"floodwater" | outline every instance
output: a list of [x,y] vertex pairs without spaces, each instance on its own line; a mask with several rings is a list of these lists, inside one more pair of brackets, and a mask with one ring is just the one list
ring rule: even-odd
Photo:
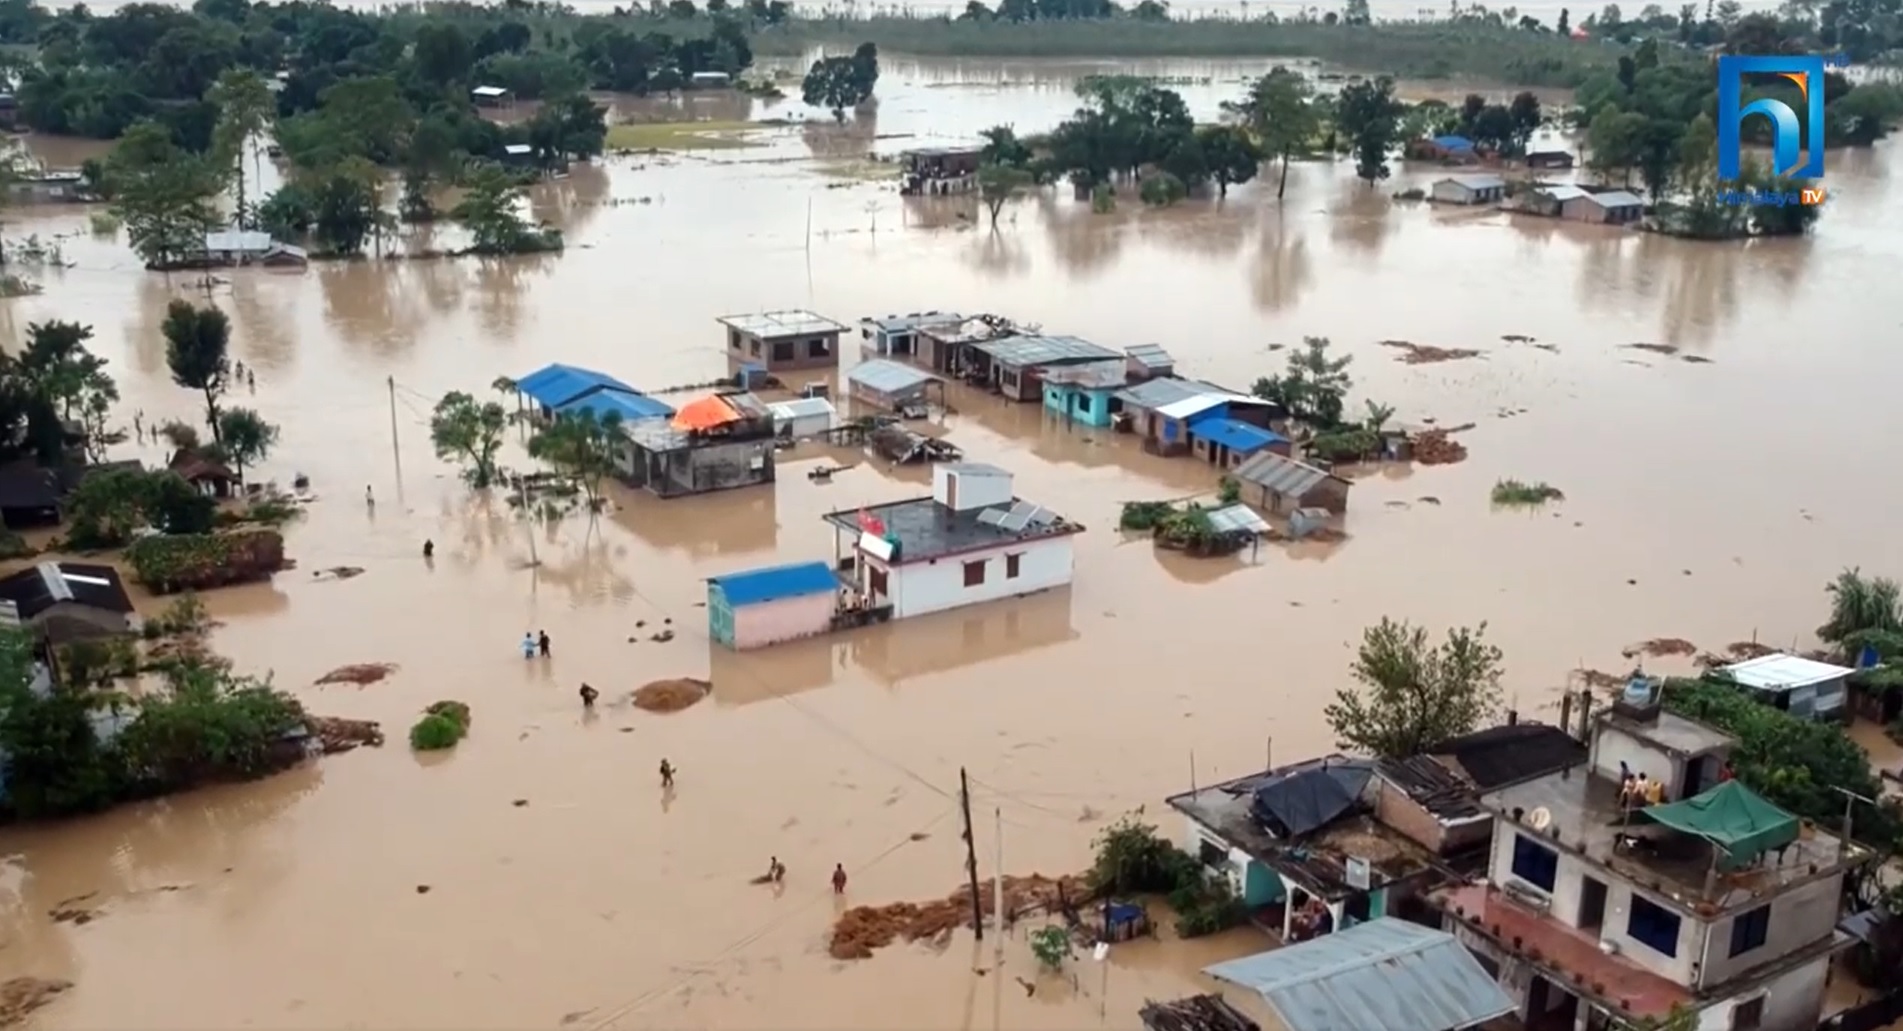
[[[1621,647],[1654,636],[1806,643],[1824,608],[1823,583],[1845,565],[1896,573],[1894,518],[1903,494],[1880,449],[1903,430],[1892,387],[1903,375],[1888,287],[1903,217],[1896,148],[1830,156],[1831,206],[1814,239],[1710,247],[1585,226],[1389,204],[1387,190],[1432,178],[1422,169],[1368,192],[1343,164],[1297,165],[1282,204],[1260,185],[1170,211],[1098,215],[1063,195],[1014,203],[994,234],[967,203],[910,204],[830,156],[893,149],[1006,121],[1042,129],[1075,103],[1048,75],[890,61],[875,124],[786,128],[760,148],[609,162],[538,190],[534,210],[568,232],[567,254],[526,261],[319,265],[303,273],[242,272],[214,291],[258,388],[235,397],[285,424],[268,476],[307,472],[324,498],[288,537],[301,571],[209,596],[219,649],[332,714],[383,719],[393,741],[261,783],[201,792],[63,825],[0,831],[7,872],[0,973],[70,978],[78,987],[37,1018],[43,1028],[306,1027],[1134,1027],[1140,1001],[1196,991],[1199,964],[1255,947],[1246,931],[1191,947],[1134,945],[1025,995],[1031,960],[1019,936],[1000,975],[967,938],[840,965],[824,956],[833,863],[846,865],[854,904],[940,896],[961,879],[957,772],[969,769],[981,871],[1076,871],[1105,821],[1139,806],[1174,833],[1163,796],[1327,748],[1321,705],[1342,684],[1359,630],[1386,615],[1440,626],[1485,621],[1508,657],[1508,692],[1523,712],[1540,710],[1575,665],[1619,669]],[[818,486],[795,456],[776,487],[663,503],[617,491],[612,513],[529,530],[498,500],[472,498],[426,441],[432,399],[557,361],[602,368],[646,388],[707,380],[726,371],[715,315],[798,305],[842,318],[932,308],[1005,313],[1115,346],[1162,342],[1190,374],[1242,386],[1282,365],[1276,346],[1321,334],[1355,357],[1356,396],[1397,405],[1401,422],[1474,423],[1465,465],[1373,473],[1354,488],[1346,543],[1209,563],[1163,557],[1114,531],[1119,502],[1209,490],[1215,477],[1192,461],[1148,458],[1112,435],[1054,425],[1037,409],[959,393],[946,430],[973,457],[1015,470],[1020,494],[1088,524],[1069,591],[741,657],[708,647],[701,577],[832,552],[822,512],[922,493],[919,477],[862,465]],[[189,278],[143,273],[121,242],[93,240],[82,211],[19,210],[6,231],[59,237],[72,268],[44,273],[45,294],[0,306],[7,340],[42,318],[84,319],[145,422],[199,416],[194,395],[169,383],[158,326],[169,299],[204,297]],[[420,707],[449,696],[474,706],[474,734],[448,756],[413,757],[401,737]],[[631,711],[626,693],[651,678],[712,675],[713,698],[669,717]],[[1202,117],[1260,65],[1174,65]],[[1490,511],[1488,487],[1505,476],[1550,481],[1567,500],[1533,513]],[[332,666],[398,662],[394,678],[368,688],[308,686]],[[1485,351],[1472,361],[1405,366],[1385,338]],[[48,921],[56,903],[92,891],[101,916],[83,927]],[[513,650],[523,631],[547,629],[555,657],[526,663]],[[747,884],[776,854],[791,870],[783,894]],[[604,692],[598,717],[577,709],[582,680]],[[1624,347],[1635,342],[1672,344],[1701,364]],[[365,566],[357,579],[314,582],[312,569]],[[662,756],[681,770],[674,793],[656,786]]]

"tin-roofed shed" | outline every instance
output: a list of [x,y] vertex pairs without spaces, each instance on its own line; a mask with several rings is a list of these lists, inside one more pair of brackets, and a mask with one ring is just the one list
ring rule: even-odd
[[1263,451],[1237,466],[1231,474],[1240,482],[1244,501],[1274,514],[1308,508],[1320,508],[1339,515],[1345,511],[1350,482],[1330,472],[1270,451]]
[[845,325],[802,308],[752,314],[723,316],[716,319],[726,330],[726,351],[731,360],[763,364],[769,372],[796,369],[837,367],[840,338],[848,331]]
[[1487,970],[1450,933],[1385,916],[1318,939],[1205,967],[1206,975],[1253,990],[1264,999],[1290,1031],[1467,1031],[1514,1011],[1514,1004]]
[[822,560],[753,569],[710,578],[708,584],[709,634],[714,640],[738,651],[828,632],[838,601],[839,581],[830,566]]
[[1014,401],[1043,400],[1043,370],[1054,367],[1110,361],[1122,361],[1124,357],[1116,352],[1080,338],[1069,336],[1015,336],[973,344],[970,351],[976,362],[976,372],[981,381]]
[[1435,182],[1430,187],[1429,195],[1432,200],[1443,203],[1466,205],[1479,205],[1499,202],[1505,198],[1505,180],[1497,175],[1487,174],[1452,175]]
[[846,374],[849,395],[854,401],[889,411],[926,404],[935,387],[942,405],[943,399],[943,381],[930,373],[916,367],[885,359],[874,359],[860,363]]

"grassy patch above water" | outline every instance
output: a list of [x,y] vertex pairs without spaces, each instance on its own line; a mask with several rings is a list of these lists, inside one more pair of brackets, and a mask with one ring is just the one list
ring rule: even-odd
[[896,163],[859,159],[855,160],[832,160],[820,162],[817,169],[821,175],[834,179],[871,182],[896,180],[902,172]]
[[672,123],[630,123],[609,127],[605,145],[611,150],[671,150],[678,151],[747,148],[761,145],[758,141],[748,138],[749,134],[777,127],[773,124],[743,121],[699,121]]
[[1564,500],[1564,493],[1544,482],[1528,483],[1512,479],[1498,480],[1491,491],[1491,500],[1495,505],[1508,506],[1535,506],[1544,504],[1549,501]]

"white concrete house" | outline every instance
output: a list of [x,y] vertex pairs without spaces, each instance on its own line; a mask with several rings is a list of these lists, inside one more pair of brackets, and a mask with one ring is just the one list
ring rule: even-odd
[[[1872,858],[1867,851],[1801,821],[1728,778],[1725,764],[1735,741],[1715,729],[1661,710],[1654,687],[1640,682],[1595,721],[1589,758],[1581,764],[1484,794],[1480,802],[1497,816],[1487,882],[1438,893],[1450,929],[1489,966],[1518,1003],[1519,1018],[1529,1026],[1598,1029],[1684,1007],[1697,1012],[1699,1031],[1811,1031],[1820,1024],[1831,957],[1851,942],[1837,927],[1845,874]],[[1661,783],[1665,796],[1659,805],[1627,805],[1620,799],[1619,780],[1625,771]]]
[[1846,699],[1847,677],[1856,671],[1851,668],[1777,652],[1723,667],[1722,672],[1761,701],[1797,716],[1819,719],[1842,719]]
[[843,567],[851,588],[871,607],[891,606],[893,618],[906,618],[1060,587],[1072,583],[1074,564],[1073,536],[1085,527],[1013,494],[1013,474],[996,466],[966,462],[935,465],[932,496],[831,513],[824,518],[835,528],[836,566]]
[[1436,202],[1467,205],[1478,205],[1498,202],[1504,199],[1506,186],[1504,178],[1491,174],[1465,174],[1446,177],[1431,183],[1429,197]]

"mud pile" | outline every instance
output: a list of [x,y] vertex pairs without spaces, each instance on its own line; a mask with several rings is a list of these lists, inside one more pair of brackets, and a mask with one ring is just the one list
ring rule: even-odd
[[0,1027],[10,1027],[23,1023],[31,1014],[50,1003],[58,996],[72,987],[72,983],[67,981],[29,977],[17,977],[0,984]]
[[633,692],[632,704],[644,710],[659,713],[674,713],[690,707],[704,699],[711,692],[711,682],[696,678],[677,678],[653,681]]
[[[960,927],[971,927],[972,903],[969,887],[958,888],[942,899],[921,903],[900,902],[884,906],[858,906],[848,910],[836,920],[829,945],[830,955],[840,960],[869,958],[873,951],[902,939],[907,942],[934,937]],[[1003,879],[1007,919],[1036,910],[1054,910],[1066,899],[1074,906],[1086,900],[1089,893],[1082,876],[1071,875],[1053,879],[1036,873],[1025,877],[1007,876]],[[980,882],[980,909],[988,916],[994,904],[994,881]]]
[[1381,346],[1402,350],[1400,360],[1407,364],[1429,364],[1474,358],[1480,356],[1482,352],[1474,349],[1458,348],[1442,348],[1430,345],[1423,345],[1403,340],[1382,340]]
[[1459,463],[1468,457],[1467,447],[1450,437],[1450,431],[1436,428],[1423,431],[1412,439],[1412,456],[1415,461],[1423,465],[1439,465]]
[[335,754],[352,750],[360,746],[380,747],[384,742],[384,736],[377,721],[347,719],[332,717],[311,716],[306,719],[311,732],[317,738],[324,754]]
[[362,686],[378,682],[396,671],[398,666],[392,663],[362,663],[341,666],[320,677],[315,683],[319,685],[346,683]]
[[1696,646],[1688,640],[1677,638],[1654,638],[1626,648],[1622,650],[1623,657],[1630,659],[1643,655],[1656,658],[1673,656],[1692,655],[1697,652]]

